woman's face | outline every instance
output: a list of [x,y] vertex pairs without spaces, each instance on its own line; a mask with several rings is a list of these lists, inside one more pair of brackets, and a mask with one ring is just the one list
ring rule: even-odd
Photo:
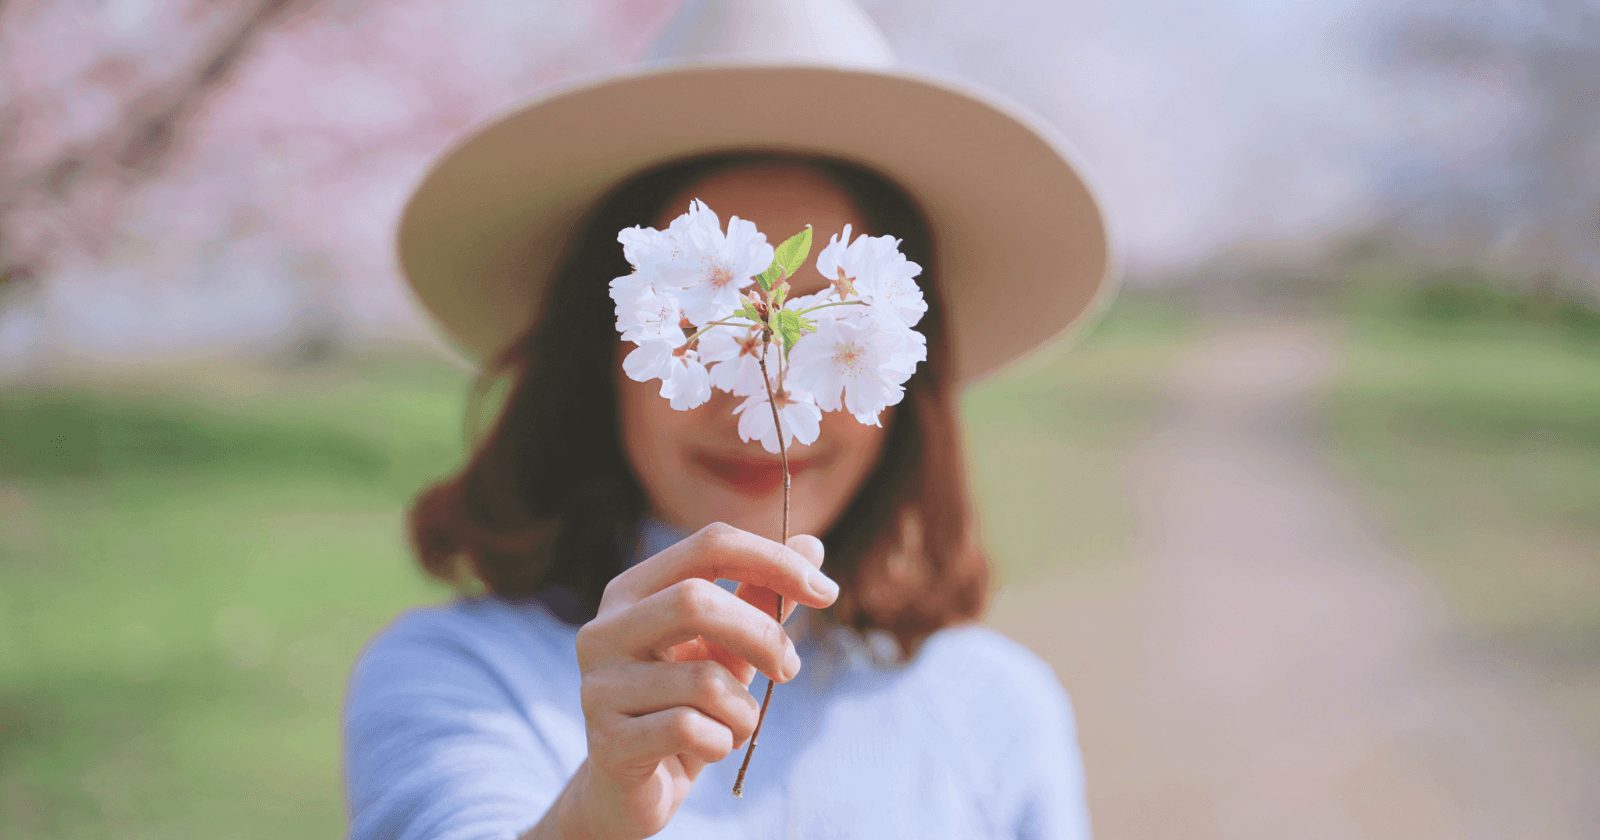
[[[625,451],[657,518],[689,531],[717,520],[776,539],[781,525],[782,476],[779,456],[767,453],[757,441],[741,442],[733,409],[742,399],[716,389],[708,402],[690,411],[674,410],[659,393],[659,381],[635,382],[621,372],[621,356],[631,345],[620,342],[615,370]],[[663,230],[698,197],[717,213],[724,226],[732,214],[753,221],[774,246],[809,223],[814,227],[810,264],[828,239],[850,222],[853,235],[879,233],[865,229],[862,216],[849,198],[821,173],[800,165],[763,164],[726,170],[708,177],[670,200],[653,226]],[[895,407],[881,415],[882,428],[863,425],[845,411],[823,413],[820,436],[811,446],[793,442],[788,449],[791,476],[790,533],[821,534],[828,530],[878,460]],[[791,280],[791,296],[818,291],[827,284],[819,273],[809,267]]]

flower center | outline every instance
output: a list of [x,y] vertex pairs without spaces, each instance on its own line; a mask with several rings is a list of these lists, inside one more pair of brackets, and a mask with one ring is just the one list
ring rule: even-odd
[[732,282],[733,276],[730,270],[724,266],[714,266],[711,271],[710,278],[711,285],[718,288],[722,288]]
[[837,345],[834,352],[834,361],[847,373],[854,373],[861,367],[862,357],[864,353],[864,348],[861,344],[853,342],[844,342]]

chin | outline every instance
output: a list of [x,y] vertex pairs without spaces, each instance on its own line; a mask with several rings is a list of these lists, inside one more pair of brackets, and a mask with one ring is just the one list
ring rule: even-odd
[[[729,490],[715,485],[701,485],[692,497],[698,500],[697,509],[686,517],[692,530],[717,521],[776,540],[781,534],[783,512],[783,494],[781,488],[761,496],[754,496]],[[791,493],[789,516],[789,536],[805,532],[821,537],[827,515],[833,510],[823,510],[815,498],[809,499],[794,486]]]

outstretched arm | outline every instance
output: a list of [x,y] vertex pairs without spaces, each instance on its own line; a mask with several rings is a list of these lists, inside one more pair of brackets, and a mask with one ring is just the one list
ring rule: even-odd
[[[560,756],[575,754],[575,742],[558,751],[547,740],[563,735],[535,725],[541,709],[527,707],[475,647],[423,612],[388,628],[364,651],[352,675],[345,716],[346,774],[352,838],[447,838],[451,840],[508,840],[520,836],[640,838],[658,833],[675,813],[704,766],[721,759],[754,734],[759,708],[747,687],[758,670],[778,681],[792,679],[801,666],[793,643],[773,613],[782,592],[785,617],[799,604],[825,608],[839,591],[820,571],[823,545],[812,536],[796,535],[788,547],[717,522],[631,567],[609,582],[595,618],[577,630],[575,651],[587,757],[573,771],[563,772]],[[721,577],[742,582],[736,594],[712,582]],[[513,661],[519,652],[500,650]]]
[[344,720],[344,767],[351,840],[374,838],[451,838],[455,840],[514,837],[544,816],[568,781],[505,687],[475,654],[426,622],[402,620],[375,639],[356,664],[347,693]]

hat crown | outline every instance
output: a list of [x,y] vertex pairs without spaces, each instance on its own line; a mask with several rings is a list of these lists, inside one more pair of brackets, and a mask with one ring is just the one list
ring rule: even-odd
[[852,0],[787,0],[780,2],[741,0],[687,0],[650,48],[645,59],[651,63],[684,62],[794,63],[854,67],[887,67],[896,63],[892,48],[873,20]]

